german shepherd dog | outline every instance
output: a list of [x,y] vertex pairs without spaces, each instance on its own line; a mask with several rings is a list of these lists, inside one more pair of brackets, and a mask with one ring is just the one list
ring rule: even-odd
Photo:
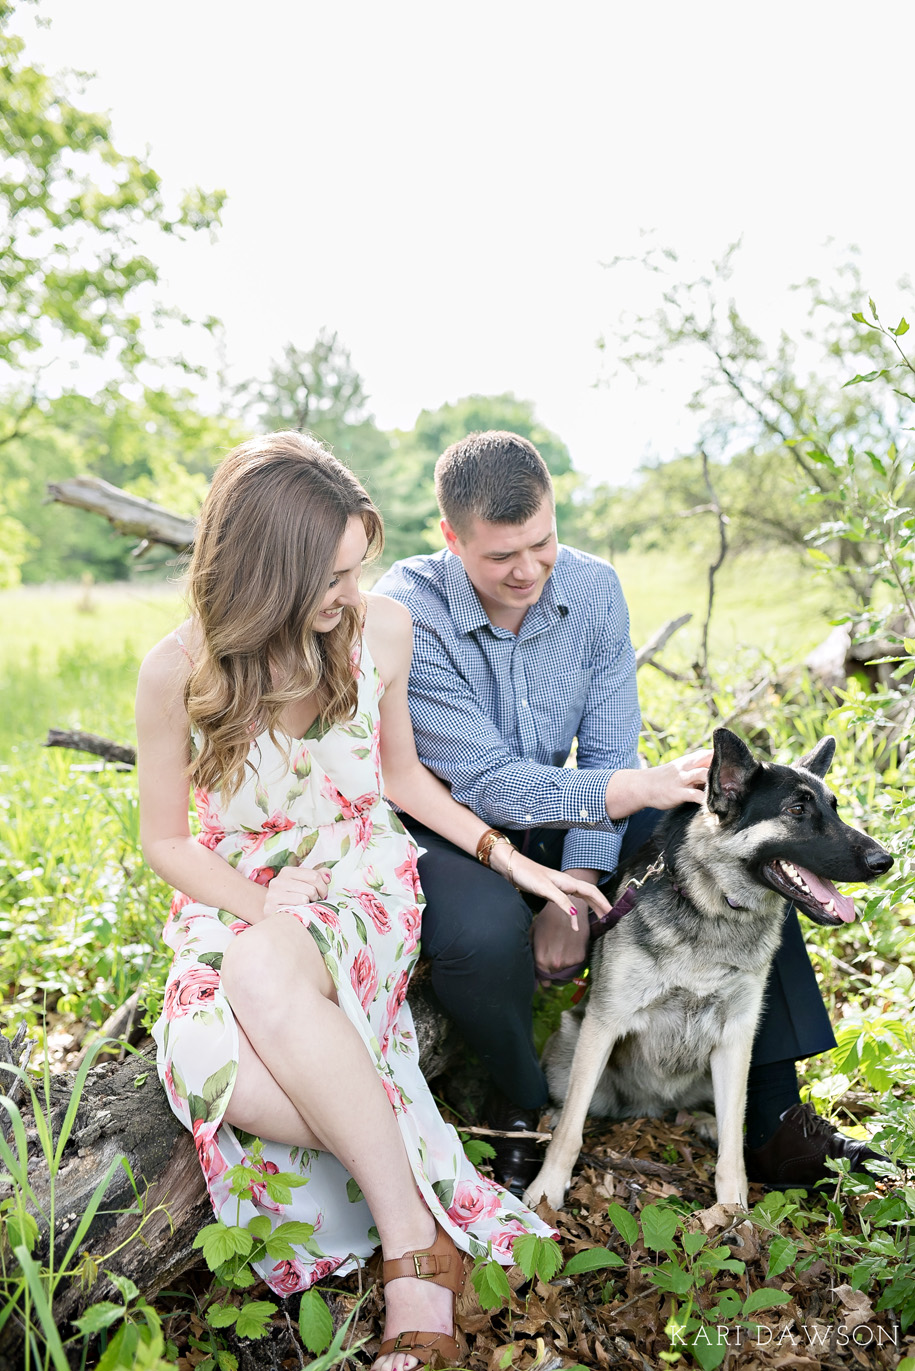
[[656,1116],[675,1109],[714,1104],[718,1136],[716,1195],[720,1203],[747,1205],[747,1187],[743,1151],[743,1127],[750,1056],[770,965],[780,940],[787,899],[817,924],[836,926],[854,919],[854,901],[837,890],[832,880],[861,882],[888,871],[894,858],[876,842],[838,819],[835,798],[823,782],[835,751],[835,739],[826,736],[794,767],[757,761],[735,733],[718,728],[703,807],[687,803],[666,814],[617,887],[636,902],[609,935],[595,945],[586,1010],[565,1012],[560,1028],[547,1045],[544,1063],[552,1095],[566,1102],[542,1168],[525,1195],[535,1205],[544,1194],[553,1209],[562,1205],[580,1149],[586,1113],[613,1117]]

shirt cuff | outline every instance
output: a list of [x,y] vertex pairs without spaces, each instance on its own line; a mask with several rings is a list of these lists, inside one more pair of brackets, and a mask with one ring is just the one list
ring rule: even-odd
[[625,819],[608,821],[613,831],[591,831],[579,828],[570,830],[563,841],[562,868],[566,870],[579,868],[590,869],[607,874],[614,872],[617,868],[622,840],[629,820]]
[[606,832],[612,832],[615,821],[608,816],[606,808],[606,793],[609,782],[615,772],[611,770],[580,770],[576,768],[560,767],[552,782],[561,790],[560,801],[561,814],[560,822],[576,827],[580,825],[597,828]]

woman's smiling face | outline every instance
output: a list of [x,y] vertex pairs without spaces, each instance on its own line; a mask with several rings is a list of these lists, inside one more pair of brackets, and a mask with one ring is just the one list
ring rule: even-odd
[[361,601],[359,581],[368,545],[368,541],[362,519],[357,515],[351,515],[334,557],[334,569],[329,580],[328,589],[312,624],[313,632],[328,632],[339,624],[343,609],[347,606],[358,606]]

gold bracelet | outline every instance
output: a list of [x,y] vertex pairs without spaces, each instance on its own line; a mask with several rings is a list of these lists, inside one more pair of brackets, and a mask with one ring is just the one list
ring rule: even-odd
[[513,886],[515,890],[520,892],[521,889],[514,880],[512,872],[512,864],[516,849],[514,845],[510,843],[510,849],[507,868],[507,878]]
[[493,847],[499,842],[511,842],[505,834],[493,828],[487,828],[481,836],[478,842],[476,852],[477,860],[487,867],[491,867],[491,856]]

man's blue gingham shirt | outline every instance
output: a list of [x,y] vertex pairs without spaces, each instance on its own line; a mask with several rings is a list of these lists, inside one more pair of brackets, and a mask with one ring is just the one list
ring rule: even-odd
[[[617,770],[637,767],[637,742],[640,725],[634,654],[630,640],[628,612],[616,572],[603,560],[561,545],[555,567],[537,604],[528,609],[518,635],[491,625],[459,558],[449,551],[398,561],[373,588],[409,606],[414,622],[414,652],[409,684],[409,703],[420,760],[451,787],[454,797],[488,823],[517,830],[538,826],[567,828],[562,867],[614,871],[626,822],[607,818],[604,795],[609,778]],[[576,768],[564,766],[577,737]]]

